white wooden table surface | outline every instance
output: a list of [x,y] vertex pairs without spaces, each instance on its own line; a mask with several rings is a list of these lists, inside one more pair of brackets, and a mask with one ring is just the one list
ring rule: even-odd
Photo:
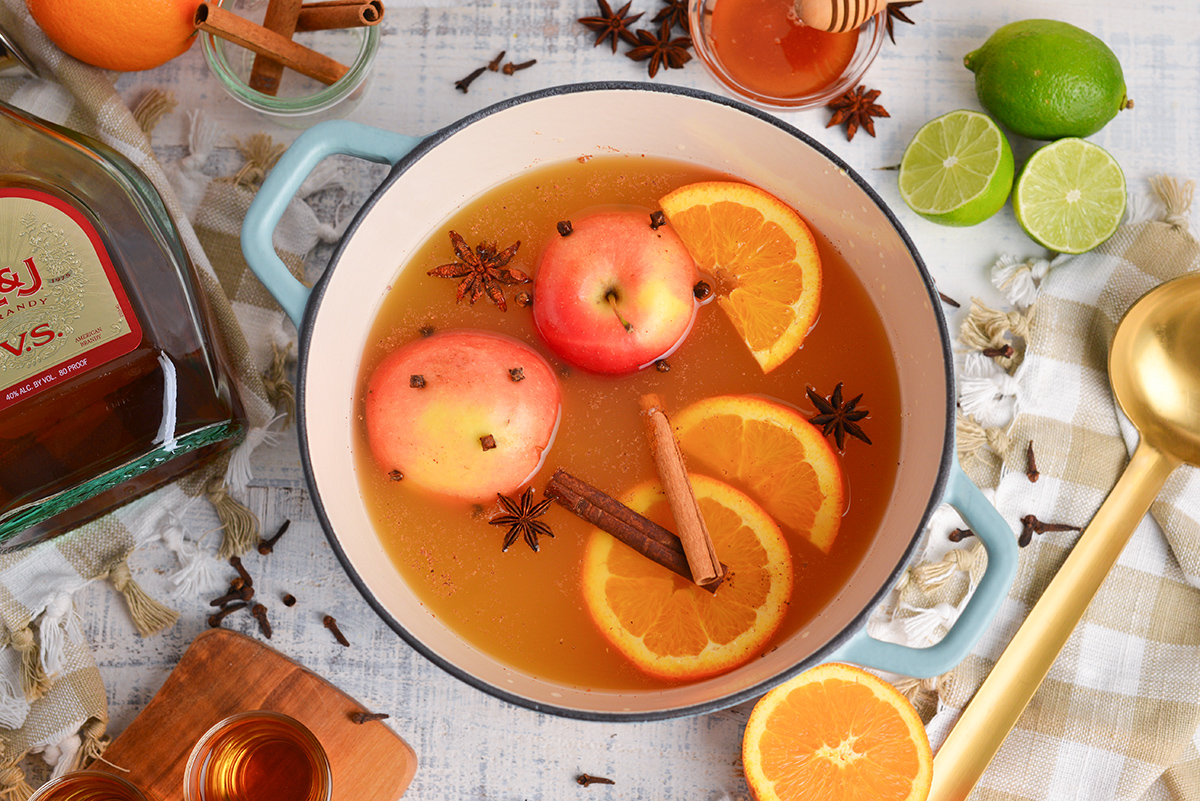
[[[499,701],[448,676],[405,645],[367,606],[340,568],[313,514],[299,467],[294,432],[289,432],[260,463],[249,501],[270,531],[289,518],[291,529],[273,556],[248,555],[246,562],[262,592],[297,596],[295,608],[276,607],[272,644],[376,710],[390,713],[389,725],[416,749],[420,765],[406,799],[434,801],[602,798],[709,801],[747,797],[740,765],[740,737],[750,705],[682,720],[633,724],[583,722],[542,715]],[[1127,0],[927,0],[906,10],[916,25],[896,24],[896,45],[888,41],[863,82],[882,91],[879,101],[892,115],[876,122],[876,139],[862,131],[849,143],[841,128],[826,129],[826,109],[778,114],[831,149],[862,175],[889,204],[912,237],[942,291],[966,304],[973,294],[998,305],[1004,302],[987,282],[987,270],[1000,254],[1045,255],[1016,225],[1009,206],[980,226],[963,230],[935,226],[910,213],[899,199],[892,170],[918,126],[947,110],[980,107],[962,57],[1003,23],[1039,16],[1071,22],[1101,37],[1119,55],[1135,105],[1091,138],[1110,151],[1124,168],[1132,193],[1145,193],[1149,177],[1161,173],[1200,179],[1200,3],[1190,0],[1132,3]],[[594,80],[648,80],[644,65],[592,45],[593,35],[575,21],[596,11],[596,0],[519,0],[426,6],[390,1],[371,92],[348,118],[412,135],[424,135],[498,100],[557,84]],[[106,585],[93,585],[78,602],[107,687],[113,734],[119,734],[154,695],[193,637],[205,629],[206,599],[174,599],[184,618],[167,633],[142,640],[134,631],[119,597]],[[121,76],[117,88],[132,105],[150,88],[169,88],[182,105],[153,131],[164,158],[178,157],[185,138],[184,112],[197,107],[220,125],[226,165],[234,162],[234,139],[262,131],[288,143],[298,132],[274,127],[222,94],[197,47],[158,70]],[[382,168],[361,163],[347,166],[348,187],[321,207],[326,216],[351,214],[382,177]],[[511,76],[486,74],[463,95],[452,84],[502,49],[514,60],[538,59],[537,66]],[[167,554],[154,550],[134,556],[134,571],[152,593],[174,566]],[[681,70],[660,71],[656,80],[721,92],[696,60]],[[334,614],[353,646],[340,648],[320,622],[325,613]],[[611,777],[616,785],[579,788],[573,777],[582,772]],[[233,616],[231,626],[255,634],[253,619]],[[659,0],[634,0],[635,9],[655,14]],[[1019,164],[1033,144],[1013,138]],[[319,266],[330,253],[325,245],[312,255]],[[960,311],[949,319],[956,331]]]

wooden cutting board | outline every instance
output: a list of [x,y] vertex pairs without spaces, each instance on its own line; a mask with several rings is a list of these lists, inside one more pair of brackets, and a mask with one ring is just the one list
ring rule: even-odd
[[91,767],[115,773],[154,793],[162,801],[181,801],[185,766],[193,744],[214,724],[235,712],[262,709],[285,713],[306,725],[323,745],[331,765],[333,780],[333,801],[395,801],[403,795],[416,771],[416,756],[410,746],[383,722],[353,723],[350,714],[367,709],[316,674],[256,640],[236,632],[218,628],[199,634],[150,703]]

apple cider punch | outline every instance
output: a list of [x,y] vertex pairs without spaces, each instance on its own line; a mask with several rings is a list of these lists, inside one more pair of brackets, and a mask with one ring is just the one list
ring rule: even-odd
[[[847,260],[794,209],[758,187],[684,162],[615,153],[537,167],[465,204],[404,261],[374,323],[358,375],[355,453],[359,485],[378,536],[397,570],[432,614],[474,647],[517,671],[569,686],[621,691],[659,688],[707,678],[735,668],[799,631],[836,598],[871,546],[895,483],[901,434],[896,366],[877,311]],[[585,520],[580,507],[633,522],[639,536],[665,530],[664,548],[678,530],[653,457],[643,407],[648,396],[659,400],[686,465],[687,479],[723,571],[719,585],[705,589]]]

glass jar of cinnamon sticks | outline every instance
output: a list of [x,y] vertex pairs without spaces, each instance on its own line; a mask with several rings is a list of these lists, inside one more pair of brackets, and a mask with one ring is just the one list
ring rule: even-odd
[[199,3],[194,20],[209,69],[229,95],[242,104],[290,127],[306,127],[323,120],[346,115],[366,93],[379,44],[384,8],[383,0],[271,0],[267,4],[237,0],[217,0]]

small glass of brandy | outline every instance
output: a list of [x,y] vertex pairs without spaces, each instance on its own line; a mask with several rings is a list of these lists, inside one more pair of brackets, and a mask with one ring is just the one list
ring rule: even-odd
[[142,790],[120,776],[105,772],[88,770],[80,770],[65,774],[44,784],[32,794],[29,801],[158,801],[148,792]]
[[794,11],[794,0],[689,0],[689,19],[695,51],[711,75],[739,98],[763,108],[798,110],[822,106],[857,85],[881,49],[886,30],[883,12],[867,20],[860,28],[842,33],[830,33],[804,25]]
[[332,793],[332,778],[329,762],[321,744],[305,726],[289,716],[270,711],[260,710],[234,714],[211,727],[194,746],[185,769],[184,801],[329,801]]

